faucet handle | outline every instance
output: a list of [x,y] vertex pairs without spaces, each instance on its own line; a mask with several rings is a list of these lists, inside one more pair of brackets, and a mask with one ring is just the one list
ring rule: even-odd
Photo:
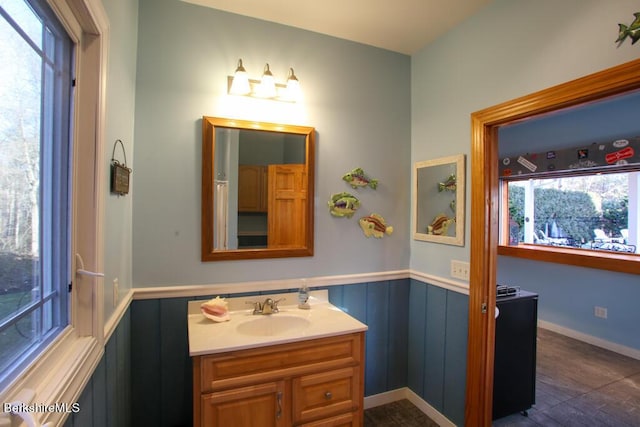
[[284,297],[277,300],[272,300],[272,311],[275,313],[279,312],[278,303],[287,299],[285,298]]
[[254,314],[260,314],[262,311],[262,305],[260,302],[246,301],[245,304],[248,304],[253,305],[254,308],[253,313]]

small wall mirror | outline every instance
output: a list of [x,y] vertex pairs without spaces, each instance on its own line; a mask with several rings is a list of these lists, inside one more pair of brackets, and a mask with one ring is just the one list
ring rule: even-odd
[[201,261],[313,256],[314,174],[315,134],[314,128],[308,127],[217,118],[204,116],[203,120],[202,145],[202,214]]
[[464,194],[465,176],[465,156],[461,154],[427,161],[416,162],[414,166],[415,185],[413,198],[414,226],[414,239],[419,240],[460,246],[464,246],[464,206],[465,198]]

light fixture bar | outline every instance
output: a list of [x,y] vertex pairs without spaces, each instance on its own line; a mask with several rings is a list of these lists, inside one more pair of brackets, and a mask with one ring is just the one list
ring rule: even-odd
[[[287,83],[278,83],[274,80],[268,64],[266,63],[262,80],[252,79],[248,78],[241,59],[238,62],[238,67],[235,72],[234,76],[227,76],[227,93],[231,95],[246,96],[263,99],[295,103],[298,99],[300,94],[299,83],[297,78],[293,72],[293,68],[291,68],[288,76]],[[270,89],[265,93],[265,81],[273,81],[275,91]]]

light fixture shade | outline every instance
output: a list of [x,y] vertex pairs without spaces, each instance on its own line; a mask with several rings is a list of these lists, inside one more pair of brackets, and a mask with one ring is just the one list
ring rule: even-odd
[[243,66],[241,58],[239,59],[238,66],[234,74],[233,80],[229,92],[235,95],[247,95],[251,93],[251,89],[247,72]]
[[300,88],[299,81],[295,75],[293,68],[290,68],[290,73],[287,81],[286,90],[286,99],[290,101],[294,101],[294,102],[298,100],[300,96]]
[[274,78],[269,68],[269,64],[267,63],[260,83],[259,96],[266,98],[273,98],[277,96],[276,86]]

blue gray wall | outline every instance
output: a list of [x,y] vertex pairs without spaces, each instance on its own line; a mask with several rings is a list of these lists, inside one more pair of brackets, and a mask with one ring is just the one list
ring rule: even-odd
[[[617,47],[614,41],[617,37],[617,23],[629,23],[638,9],[637,0],[618,0],[607,2],[599,0],[564,0],[560,2],[552,0],[495,0],[486,7],[451,31],[412,56],[411,163],[459,153],[470,154],[470,116],[473,112],[605,69],[638,58],[638,46],[627,43]],[[467,214],[465,247],[454,247],[416,241],[411,241],[411,269],[444,277],[448,277],[451,259],[469,260],[469,232],[470,218]],[[471,181],[467,173],[467,203],[470,203]],[[470,161],[467,157],[467,171],[471,170]]]
[[[110,194],[110,167],[114,143],[118,138],[122,141],[126,151],[127,167],[133,167],[134,145],[135,97],[136,90],[135,86],[138,26],[138,0],[102,0],[110,22],[108,70],[107,68],[107,80],[106,112],[104,158],[105,165],[103,181],[105,187],[104,216],[104,268],[105,276],[103,281],[104,291],[104,316],[107,320],[114,311],[116,304],[113,297],[113,282],[117,277],[119,284],[120,300],[132,286],[132,264],[133,260],[132,245],[132,199],[135,192],[135,173],[131,175],[130,194],[123,196]],[[115,158],[122,163],[125,159],[120,147],[116,147]]]
[[511,157],[517,155],[534,152],[542,152],[555,149],[570,148],[586,144],[601,142],[612,141],[619,138],[640,136],[640,120],[638,120],[638,111],[640,111],[640,92],[636,92],[590,104],[504,127],[499,129],[499,157]]
[[[410,116],[410,60],[408,56],[339,39],[173,0],[140,0],[135,125],[135,193],[133,197],[133,278],[135,287],[253,281],[407,269],[409,261],[408,209],[410,198],[409,178]],[[315,256],[306,258],[200,263],[200,221],[201,119],[203,115],[314,126],[317,130],[315,213]],[[394,227],[394,234],[379,240],[365,238],[355,217],[349,220],[330,216],[327,203],[332,194],[352,190],[340,177],[355,167],[361,167],[381,182],[377,190],[354,191],[362,201],[362,214],[379,213]],[[304,101],[293,104],[226,95],[227,76],[233,74],[240,57],[252,78],[259,78],[267,61],[278,80],[284,81],[289,67],[294,67],[304,93]]]
[[[628,43],[616,47],[617,23],[630,21],[638,9],[636,0],[620,0],[605,2],[594,0],[538,1],[512,0],[496,0],[459,26],[412,56],[412,125],[411,162],[415,162],[458,153],[470,154],[470,116],[473,112],[617,65],[639,58],[638,48]],[[630,327],[639,320],[628,301],[637,301],[638,293],[632,285],[638,277],[587,269],[501,257],[498,266],[498,280],[520,285],[524,288],[540,292],[540,318],[636,348],[638,341]],[[469,260],[469,215],[467,215],[465,246],[460,248],[416,241],[411,242],[410,269],[438,276],[448,277],[451,259]],[[609,327],[595,322],[592,313],[596,302],[610,305]],[[471,181],[467,174],[467,204],[470,200]],[[545,279],[541,284],[534,278]],[[467,172],[472,170],[468,160]]]
[[[546,263],[501,256],[498,261],[498,282],[518,286],[539,294],[539,319],[614,343],[640,350],[640,337],[637,333],[637,326],[640,322],[640,314],[636,302],[640,300],[639,278],[635,275]],[[541,152],[549,150],[640,135],[640,122],[637,115],[640,110],[640,93],[635,93],[618,98],[607,100],[578,109],[511,126],[500,130],[500,157],[512,156],[529,152]],[[607,307],[608,319],[595,318],[594,306]]]

